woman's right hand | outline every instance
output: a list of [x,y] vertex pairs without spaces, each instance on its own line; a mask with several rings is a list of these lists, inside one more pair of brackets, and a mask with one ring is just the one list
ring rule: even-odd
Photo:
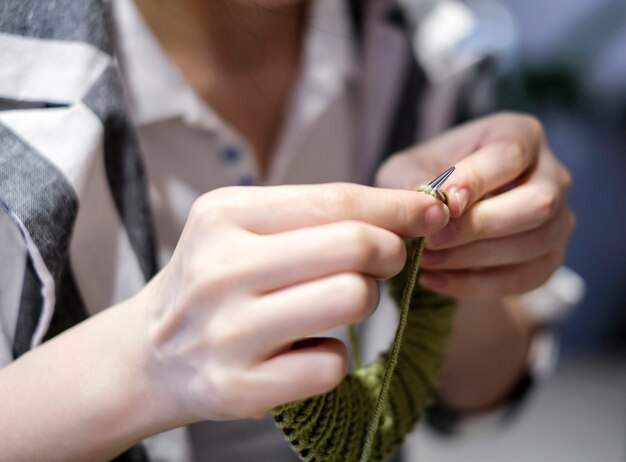
[[428,235],[442,228],[449,219],[448,208],[430,196],[410,191],[378,189],[350,184],[329,184],[312,186],[251,187],[219,189],[204,195],[194,205],[171,261],[135,299],[146,309],[146,328],[142,350],[144,376],[154,397],[169,420],[181,425],[199,420],[221,420],[261,416],[277,405],[327,392],[339,383],[346,373],[347,356],[345,346],[336,339],[313,337],[328,329],[357,322],[370,314],[378,302],[377,280],[391,277],[401,270],[405,261],[405,248],[402,237]]

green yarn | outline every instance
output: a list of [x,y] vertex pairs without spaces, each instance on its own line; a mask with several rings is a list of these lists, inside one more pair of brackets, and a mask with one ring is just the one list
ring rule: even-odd
[[[323,395],[281,406],[273,410],[275,422],[300,458],[306,462],[366,462],[383,460],[401,443],[414,426],[431,398],[451,327],[454,301],[416,286],[419,263],[424,244],[424,238],[407,239],[407,262],[402,272],[390,280],[390,292],[400,309],[399,324],[390,351],[382,354],[369,366],[360,368],[360,359],[355,357],[356,368],[333,390]],[[442,191],[422,186],[417,190],[435,196],[445,203],[447,198]],[[351,328],[350,335],[353,346],[357,344],[355,329]]]
[[349,325],[348,330],[352,360],[353,368],[356,369],[360,369],[362,366],[361,350],[358,336],[355,325]]

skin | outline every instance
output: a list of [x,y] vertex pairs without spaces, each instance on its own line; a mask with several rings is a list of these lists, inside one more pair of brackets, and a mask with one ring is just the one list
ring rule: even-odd
[[[0,444],[3,460],[106,461],[144,437],[196,421],[259,417],[277,405],[331,390],[346,373],[346,347],[335,339],[315,339],[317,332],[359,321],[370,314],[378,297],[375,281],[397,274],[406,259],[402,237],[429,235],[422,284],[462,300],[439,390],[444,399],[460,409],[478,410],[498,402],[524,370],[533,323],[510,297],[542,284],[561,262],[573,220],[565,199],[570,177],[549,150],[539,122],[526,116],[506,114],[478,120],[393,157],[380,169],[377,188],[343,184],[257,188],[225,188],[203,195],[194,205],[171,262],[134,298],[103,311],[23,356],[0,371],[0,396],[12,398],[0,400]],[[177,63],[196,91],[237,129],[257,151],[259,165],[267,167],[288,91],[293,85],[302,29],[302,1],[255,2],[138,0],[138,6],[168,54]],[[429,196],[409,190],[453,164],[458,168],[445,187],[451,195],[450,209]],[[245,28],[227,18],[255,18]],[[270,99],[259,100],[259,82]],[[246,58],[233,61],[233,49]],[[231,16],[216,7],[230,7]],[[532,250],[517,252],[521,245]]]

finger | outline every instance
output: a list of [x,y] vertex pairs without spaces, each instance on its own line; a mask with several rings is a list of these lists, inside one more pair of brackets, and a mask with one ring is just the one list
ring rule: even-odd
[[[400,272],[406,259],[406,249],[403,240],[394,233],[378,227],[364,223],[351,221],[333,223],[276,234],[252,239],[247,250],[241,249],[245,258],[235,259],[231,264],[235,267],[229,270],[225,265],[220,274],[232,273],[234,277],[226,278],[236,283],[244,279],[252,291],[263,293],[334,274],[346,272],[362,273],[380,279],[386,279]],[[227,287],[223,281],[222,286]]]
[[[352,273],[344,273],[298,285],[263,296],[255,301],[245,315],[247,320],[240,322],[239,329],[249,325],[250,338],[259,337],[254,349],[257,358],[264,358],[275,354],[277,350],[299,339],[319,334],[334,328],[357,323],[372,313],[378,304],[379,290],[375,279]],[[263,331],[265,335],[260,336],[254,333]]]
[[449,206],[452,217],[458,217],[471,205],[486,195],[499,189],[529,172],[534,166],[541,153],[546,151],[545,139],[541,125],[536,119],[525,115],[504,113],[484,118],[461,126],[441,136],[392,158],[379,172],[376,183],[388,187],[404,187],[410,189],[430,179],[423,176],[425,171],[432,174],[452,165],[456,165],[456,171],[447,182],[445,189],[449,194]]
[[531,145],[526,145],[516,140],[506,140],[488,144],[467,157],[461,160],[455,165],[456,169],[447,182],[445,189],[448,193],[450,212],[453,217],[458,217],[472,204],[479,200],[489,193],[503,187],[522,175],[537,158],[537,151],[531,150]]
[[430,234],[444,226],[449,217],[447,207],[431,196],[417,192],[375,188],[353,184],[338,183],[336,184],[267,187],[223,188],[207,194],[194,204],[192,215],[205,219],[230,220],[250,231],[261,234],[271,234],[338,221],[351,220],[361,221],[381,227],[405,237],[412,237]]
[[421,267],[425,269],[442,270],[454,270],[500,266],[517,264],[533,260],[548,254],[554,247],[564,245],[572,230],[574,222],[573,216],[567,208],[562,207],[561,211],[545,225],[537,229],[504,238],[490,239],[448,249],[436,250],[425,250],[422,255]]
[[446,271],[423,271],[420,277],[420,283],[423,287],[448,296],[465,299],[485,299],[523,293],[538,287],[546,281],[563,262],[564,248],[560,248],[540,258],[523,264],[478,270]]
[[478,149],[493,143],[502,142],[508,142],[519,143],[524,150],[536,151],[545,140],[545,136],[541,122],[534,117],[526,114],[503,112],[478,119],[459,126],[455,129],[445,133],[427,144],[430,149],[436,151],[440,162],[447,164],[454,164],[471,154]]
[[456,163],[460,160],[469,155],[478,148],[484,145],[485,141],[493,130],[495,116],[489,116],[468,122],[446,131],[443,133],[418,145],[410,147],[402,153],[414,158],[412,159],[430,171],[437,171]]
[[326,393],[336,387],[345,376],[347,372],[348,357],[345,345],[337,339],[331,338],[321,338],[317,339],[307,339],[295,345],[285,352],[263,362],[251,370],[250,374],[255,384],[255,390],[254,403],[264,403],[264,411],[268,411],[276,406]]
[[498,238],[513,235],[540,227],[552,218],[564,205],[564,198],[562,192],[557,185],[550,181],[538,180],[531,183],[526,183],[506,192],[477,203],[463,215],[452,221],[440,231],[426,238],[426,244],[428,248],[448,248],[482,240]]

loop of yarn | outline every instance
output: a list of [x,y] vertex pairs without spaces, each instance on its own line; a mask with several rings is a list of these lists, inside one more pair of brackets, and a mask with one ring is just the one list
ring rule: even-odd
[[[353,371],[333,390],[323,395],[281,406],[273,410],[274,420],[301,459],[306,462],[366,462],[383,460],[399,446],[418,420],[432,396],[451,326],[454,301],[416,286],[419,262],[424,245],[424,238],[407,239],[407,262],[401,273],[390,280],[390,292],[400,309],[400,320],[391,349],[381,355],[371,364]],[[422,186],[418,190],[446,202],[447,197],[443,191]]]

